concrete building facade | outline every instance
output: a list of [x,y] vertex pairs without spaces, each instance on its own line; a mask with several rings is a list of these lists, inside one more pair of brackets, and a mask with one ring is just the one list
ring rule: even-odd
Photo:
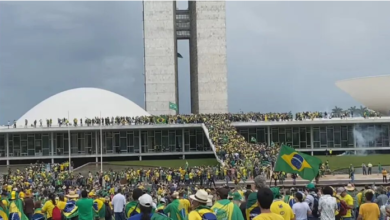
[[177,40],[189,40],[190,49],[190,53],[191,107],[191,113],[228,113],[227,76],[226,49],[226,25],[225,2],[195,1],[190,1],[187,10],[180,10],[176,9],[176,2],[162,2],[144,1],[144,21],[145,71],[145,101],[146,111],[154,115],[165,114],[174,114],[177,112],[169,109],[169,101],[178,104],[178,99]]

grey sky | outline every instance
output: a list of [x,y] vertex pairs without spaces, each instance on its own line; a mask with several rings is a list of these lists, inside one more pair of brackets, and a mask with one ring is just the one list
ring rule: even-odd
[[[227,2],[227,25],[229,104],[229,111],[259,111],[263,112],[276,111],[329,110],[336,105],[346,107],[359,104],[333,84],[336,80],[347,78],[388,74],[390,49],[390,15],[388,11],[390,2]],[[105,89],[121,94],[140,105],[144,106],[142,18],[142,2],[0,2],[0,124],[10,120],[17,119],[36,104],[52,95],[68,89],[80,87],[96,87]],[[180,82],[185,83],[180,88],[180,101],[182,113],[189,113],[189,91],[182,88],[189,86],[188,42],[179,42],[179,52],[185,57],[179,62]]]

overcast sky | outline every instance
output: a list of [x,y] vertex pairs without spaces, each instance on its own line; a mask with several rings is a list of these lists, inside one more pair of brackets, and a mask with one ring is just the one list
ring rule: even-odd
[[[229,110],[233,112],[241,111],[281,112],[292,111],[315,110],[326,111],[335,106],[347,107],[360,104],[335,86],[335,81],[347,78],[388,74],[390,50],[390,2],[227,2],[227,39],[229,95]],[[41,101],[61,91],[81,87],[96,87],[109,90],[122,95],[144,107],[142,18],[142,2],[0,2],[0,123],[16,119]],[[179,51],[184,57],[179,64],[179,80],[182,84],[180,91],[181,113],[190,113],[189,90],[189,75],[188,42],[184,41],[179,43]],[[187,5],[180,2],[180,7]]]

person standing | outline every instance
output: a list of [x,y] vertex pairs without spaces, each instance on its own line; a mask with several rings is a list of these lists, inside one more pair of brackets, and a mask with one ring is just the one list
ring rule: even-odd
[[24,205],[23,203],[24,212],[28,219],[31,219],[34,213],[34,202],[32,198],[32,196],[30,192],[26,192],[25,197],[23,200]]
[[112,202],[114,210],[115,220],[125,220],[124,209],[124,208],[126,204],[126,199],[124,195],[122,193],[121,195],[121,191],[120,187],[117,191],[117,194],[113,197]]
[[372,220],[379,219],[380,215],[380,211],[378,205],[375,203],[370,202],[372,201],[374,194],[371,192],[369,191],[365,193],[366,203],[365,203],[360,206],[359,213],[357,220]]
[[262,220],[266,219],[279,220],[284,220],[284,219],[281,215],[277,214],[271,212],[270,208],[274,198],[273,193],[269,188],[260,188],[257,193],[257,202],[259,205],[260,206],[261,214],[260,214],[253,218],[253,220]]
[[82,198],[77,201],[76,200],[76,205],[78,208],[78,220],[89,220],[93,219],[93,203],[94,205],[93,199],[88,198],[88,194],[86,190],[84,190],[81,192],[81,196]]
[[383,179],[383,183],[387,183],[387,171],[388,170],[384,169],[380,172],[382,172]]
[[368,163],[367,167],[368,165],[368,175],[371,175],[372,173],[372,164],[370,163]]
[[341,216],[343,220],[353,220],[354,218],[352,216],[352,211],[354,207],[354,199],[348,194],[347,193],[344,187],[339,187],[337,190],[337,194],[341,195],[340,196],[340,200],[343,200],[346,204],[348,207],[348,209],[346,215],[342,216]]
[[324,195],[320,197],[319,202],[319,208],[318,206],[319,211],[321,214],[321,220],[335,220],[335,213],[338,208],[337,202],[335,197],[333,197],[333,189],[329,186],[325,186],[322,190],[323,194]]
[[191,202],[193,212],[192,210],[188,215],[188,220],[209,219],[216,219],[216,217],[214,213],[207,205],[208,202],[211,202],[206,191],[202,189],[201,189],[197,191],[195,195],[189,195]]

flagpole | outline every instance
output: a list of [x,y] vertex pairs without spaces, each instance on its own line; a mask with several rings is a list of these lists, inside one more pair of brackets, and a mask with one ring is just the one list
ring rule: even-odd
[[103,144],[102,137],[103,139],[102,134],[102,124],[101,111],[100,113],[100,149],[101,153],[100,157],[101,173],[103,173]]
[[68,168],[70,172],[71,166],[71,138],[70,129],[68,126],[68,141],[69,155],[69,164]]

